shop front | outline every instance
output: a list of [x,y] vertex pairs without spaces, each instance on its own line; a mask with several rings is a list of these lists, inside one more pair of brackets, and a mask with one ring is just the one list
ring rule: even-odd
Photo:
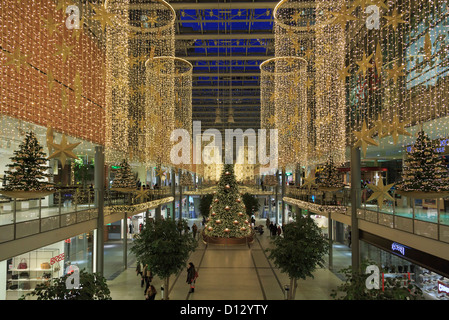
[[384,277],[392,276],[409,279],[417,285],[423,292],[425,299],[434,300],[449,300],[449,262],[443,259],[404,245],[360,230],[360,249],[362,261],[366,260],[375,262],[380,267],[384,270]]
[[91,273],[93,269],[93,238],[92,233],[85,233],[69,238],[41,248],[15,256],[10,259],[0,262],[0,300],[16,300],[35,289],[38,284],[44,283],[56,278],[63,276],[68,267],[75,265],[80,269]]

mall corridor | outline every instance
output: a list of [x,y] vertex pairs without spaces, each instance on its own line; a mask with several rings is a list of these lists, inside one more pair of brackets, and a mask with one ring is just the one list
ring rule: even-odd
[[[199,239],[198,248],[191,255],[189,261],[193,262],[198,270],[199,275],[194,293],[189,293],[189,287],[186,281],[186,269],[182,270],[179,274],[170,278],[169,300],[284,300],[284,286],[289,284],[288,276],[282,273],[267,258],[268,253],[264,251],[270,244],[270,237],[266,232],[262,235],[257,235],[253,244],[249,246],[245,245],[206,245]],[[337,287],[341,282],[338,276],[327,268],[315,270],[314,279],[299,280],[296,296],[296,300],[329,300],[331,291]],[[144,290],[140,286],[140,276],[137,276],[135,269],[135,258],[130,257],[127,269],[108,282],[113,300],[144,300]],[[334,269],[340,270],[339,264],[343,264],[348,261],[347,254],[350,249],[338,250],[338,246],[334,246]],[[158,291],[156,300],[162,299],[161,288],[162,280],[154,276],[153,284]]]

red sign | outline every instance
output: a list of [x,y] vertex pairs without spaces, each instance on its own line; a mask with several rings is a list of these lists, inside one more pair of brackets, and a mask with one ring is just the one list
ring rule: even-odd
[[64,260],[65,254],[63,253],[50,259],[50,265],[52,265],[57,262]]

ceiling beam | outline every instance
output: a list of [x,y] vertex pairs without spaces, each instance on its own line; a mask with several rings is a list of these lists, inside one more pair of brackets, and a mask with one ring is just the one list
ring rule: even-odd
[[273,56],[242,56],[244,55],[238,56],[218,56],[213,55],[215,56],[178,56],[178,58],[180,58],[191,61],[215,61],[220,60],[220,61],[224,60],[229,61],[235,60],[242,61],[255,60],[259,61],[264,61],[275,57]]
[[260,89],[260,86],[248,86],[250,85],[245,86],[235,85],[232,87],[227,85],[225,86],[209,86],[197,85],[192,87],[192,90],[204,90],[208,89],[227,90],[237,90],[244,89],[242,90],[251,89]]
[[[256,2],[230,2],[226,3],[214,2],[196,3],[174,2],[170,3],[174,10],[191,10],[212,9],[216,10],[243,9],[272,9],[276,6],[279,1],[277,0],[276,1]],[[149,9],[154,5],[152,4],[129,4],[129,10]]]
[[221,72],[219,73],[194,73],[193,72],[192,77],[196,78],[199,77],[221,77],[219,78],[226,77],[260,77],[260,73],[250,73],[252,72],[245,73],[241,73],[233,72],[235,73],[227,72],[225,73]]
[[252,39],[274,39],[274,33],[254,33],[248,34],[250,33],[238,34],[216,34],[218,33],[212,34],[198,34],[179,34],[175,35],[175,40],[208,40],[206,39],[215,40],[228,40],[233,39],[233,40],[237,39],[241,40]]

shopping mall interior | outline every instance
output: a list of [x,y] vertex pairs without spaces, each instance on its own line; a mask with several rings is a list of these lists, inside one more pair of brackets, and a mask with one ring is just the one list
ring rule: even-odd
[[[157,221],[187,222],[187,227],[178,234],[191,236],[196,247],[188,252],[169,280],[154,265],[151,283],[157,289],[155,300],[334,300],[333,294],[348,280],[348,267],[370,276],[372,269],[363,269],[367,263],[380,268],[379,279],[361,291],[384,290],[384,279],[398,279],[419,289],[421,300],[449,300],[449,148],[449,106],[449,7],[446,0],[84,0],[1,0],[0,13],[0,300],[36,300],[32,292],[82,271],[104,277],[112,300],[147,300],[148,293],[138,271],[147,256],[132,249],[158,227]],[[327,246],[305,277],[299,277],[294,295],[290,270],[304,268],[304,261],[291,258],[287,267],[270,255],[282,241],[288,241],[288,226],[312,218],[312,229]],[[307,255],[313,245],[298,239],[291,254]],[[198,275],[194,289],[184,280],[189,277],[188,262],[194,263]]]

